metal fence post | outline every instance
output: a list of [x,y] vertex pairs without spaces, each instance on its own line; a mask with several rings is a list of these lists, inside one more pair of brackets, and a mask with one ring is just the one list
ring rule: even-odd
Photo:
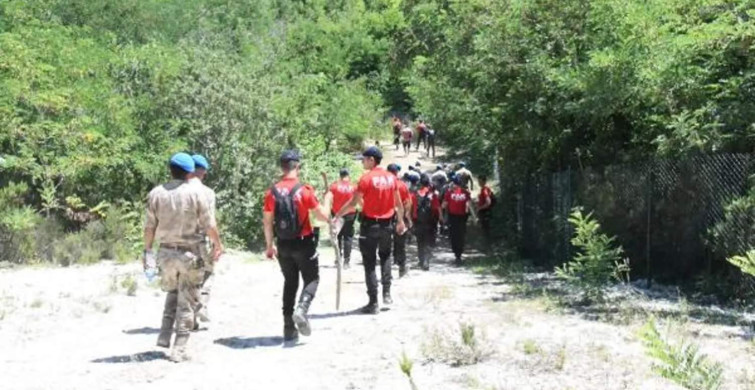
[[647,164],[648,175],[647,173],[646,194],[646,210],[647,214],[646,227],[646,266],[647,288],[650,288],[652,284],[651,265],[651,233],[652,211],[652,198],[654,178],[653,179],[654,174],[653,169],[652,162]]

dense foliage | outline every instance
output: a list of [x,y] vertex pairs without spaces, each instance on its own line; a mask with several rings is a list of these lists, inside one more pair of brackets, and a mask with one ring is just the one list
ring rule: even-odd
[[752,151],[755,131],[754,12],[752,0],[658,0],[641,2],[613,0],[115,0],[7,0],[0,3],[0,240],[16,260],[40,255],[28,237],[53,218],[64,230],[77,231],[114,210],[120,215],[134,215],[149,188],[166,178],[165,160],[174,151],[185,150],[205,153],[213,164],[208,183],[217,190],[224,233],[242,245],[258,244],[260,196],[276,175],[275,158],[284,147],[299,147],[307,160],[307,178],[319,185],[318,170],[333,170],[352,161],[348,155],[389,128],[382,121],[387,112],[426,117],[445,143],[465,157],[477,172],[492,169],[491,156],[497,156],[505,178],[573,166],[599,165],[658,155],[667,156],[710,151]]

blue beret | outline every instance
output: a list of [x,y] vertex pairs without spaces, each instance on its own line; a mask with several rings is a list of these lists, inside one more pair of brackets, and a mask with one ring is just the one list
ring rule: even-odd
[[197,154],[195,154],[191,156],[195,164],[196,168],[201,168],[207,170],[209,170],[209,164],[205,157],[201,155]]
[[193,173],[195,170],[195,162],[189,154],[185,153],[175,153],[170,159],[170,165],[177,167],[188,173]]
[[390,172],[394,173],[398,173],[400,171],[400,167],[398,164],[392,163],[387,166],[387,170]]
[[345,168],[342,168],[339,173],[341,178],[348,176],[349,176],[349,170]]

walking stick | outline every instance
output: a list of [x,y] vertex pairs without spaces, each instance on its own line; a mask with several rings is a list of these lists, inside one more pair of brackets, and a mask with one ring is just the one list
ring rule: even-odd
[[[342,271],[343,265],[337,237],[343,225],[343,219],[340,218],[335,221],[335,226],[329,229],[331,242],[334,247],[336,258],[337,277],[336,284],[336,311],[340,311],[340,302],[342,278]],[[326,194],[329,188],[326,172],[320,172],[324,183]]]

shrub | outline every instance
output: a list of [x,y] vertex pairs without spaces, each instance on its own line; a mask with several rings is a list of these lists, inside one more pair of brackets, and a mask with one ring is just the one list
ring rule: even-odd
[[672,344],[662,337],[656,326],[655,321],[651,318],[640,331],[640,336],[646,348],[647,354],[657,361],[653,366],[653,370],[663,377],[673,381],[678,384],[692,390],[715,390],[720,387],[722,379],[722,366],[718,363],[708,361],[705,355],[701,354],[697,345],[683,341],[677,344]]
[[733,256],[728,258],[727,261],[739,268],[742,272],[755,277],[755,249],[750,249],[743,255]]
[[601,299],[603,287],[613,281],[622,281],[628,278],[629,269],[628,262],[622,259],[623,249],[615,244],[615,237],[610,237],[601,232],[600,224],[592,217],[592,213],[584,215],[579,207],[572,211],[569,221],[575,228],[575,234],[571,241],[578,251],[574,258],[560,267],[555,268],[557,276],[582,289],[587,297],[593,299]]

